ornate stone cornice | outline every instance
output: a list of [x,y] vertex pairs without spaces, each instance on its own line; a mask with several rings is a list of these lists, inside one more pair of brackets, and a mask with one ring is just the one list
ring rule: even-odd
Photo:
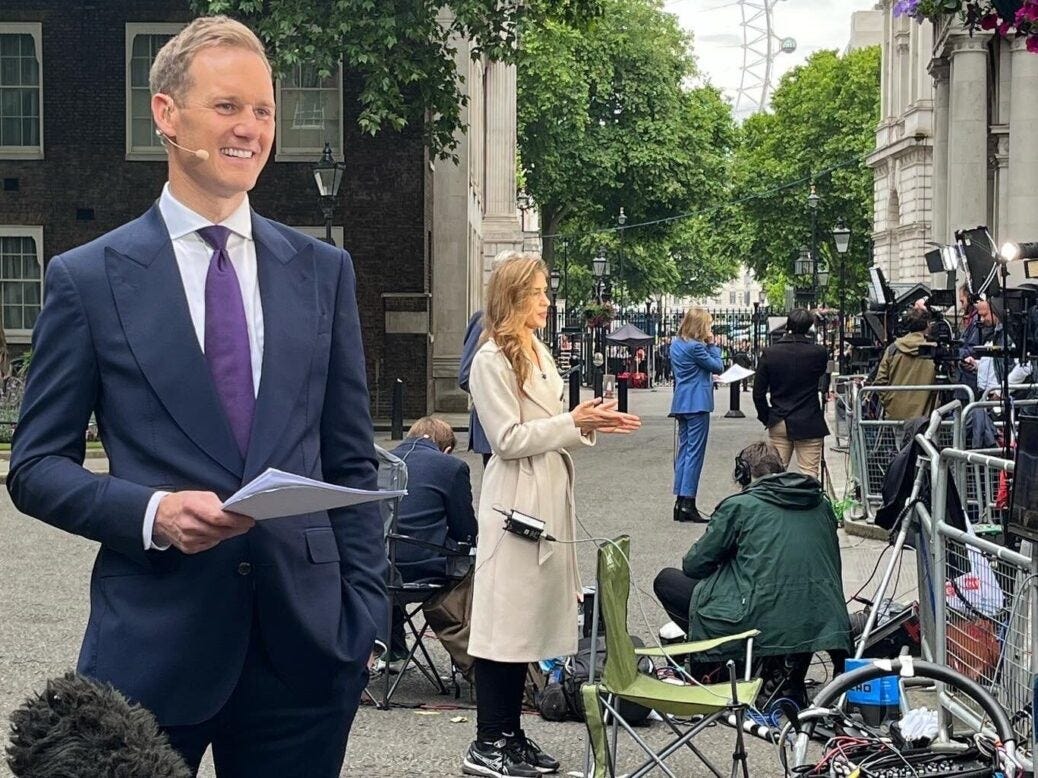
[[1009,43],[1010,52],[1025,52],[1029,54],[1026,47],[1027,37],[1022,35],[1019,35],[1013,39]]
[[928,71],[936,83],[947,82],[949,78],[950,68],[950,62],[948,58],[942,56],[932,58],[928,66]]
[[991,33],[983,32],[976,32],[973,36],[965,35],[954,35],[949,37],[944,47],[943,53],[952,56],[962,53],[975,52],[988,53],[988,43],[992,37]]

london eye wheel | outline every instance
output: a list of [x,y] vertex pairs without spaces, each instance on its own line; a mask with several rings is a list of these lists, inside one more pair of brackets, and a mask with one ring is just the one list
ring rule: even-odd
[[773,10],[780,0],[738,0],[743,38],[743,60],[740,82],[736,97],[734,112],[737,117],[743,118],[759,111],[767,105],[772,86],[774,60],[781,53],[792,53],[796,48],[796,41],[792,38],[779,38],[773,31]]

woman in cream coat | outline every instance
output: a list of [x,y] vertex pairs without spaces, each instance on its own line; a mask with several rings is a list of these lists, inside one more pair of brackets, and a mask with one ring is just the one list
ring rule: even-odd
[[[469,384],[475,406],[494,452],[484,472],[478,517],[479,530],[468,653],[476,657],[477,735],[462,764],[465,774],[492,776],[532,776],[557,770],[559,764],[524,735],[519,725],[527,663],[575,653],[577,646],[577,605],[581,591],[574,545],[576,522],[573,494],[573,465],[567,447],[594,444],[594,432],[629,432],[641,425],[636,416],[615,411],[615,404],[591,399],[567,413],[563,402],[564,385],[547,349],[534,335],[548,320],[547,269],[537,254],[526,254],[499,265],[490,276],[484,318],[484,342],[473,360]],[[532,541],[503,531],[504,517],[494,509],[514,510],[545,521],[545,532],[564,542]]]

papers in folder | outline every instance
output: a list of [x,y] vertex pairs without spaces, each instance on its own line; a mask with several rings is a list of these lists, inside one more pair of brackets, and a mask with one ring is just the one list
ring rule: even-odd
[[334,485],[281,471],[273,468],[269,468],[224,502],[222,508],[248,516],[256,520],[275,518],[343,507],[404,496],[407,490],[384,490],[372,491]]
[[728,384],[737,382],[745,379],[754,374],[755,371],[741,366],[737,364],[733,364],[730,368],[721,374],[717,379],[719,383],[724,383]]

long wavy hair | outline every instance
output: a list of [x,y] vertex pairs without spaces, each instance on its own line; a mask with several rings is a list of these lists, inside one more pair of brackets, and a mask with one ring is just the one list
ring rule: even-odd
[[525,252],[496,265],[488,282],[484,310],[482,341],[493,339],[507,359],[515,374],[520,392],[531,372],[530,363],[522,351],[522,346],[526,330],[526,315],[528,300],[532,292],[534,282],[538,273],[548,278],[548,268],[538,253]]
[[709,312],[699,307],[692,307],[685,314],[678,330],[678,336],[684,340],[696,340],[704,342],[711,331],[712,318]]

